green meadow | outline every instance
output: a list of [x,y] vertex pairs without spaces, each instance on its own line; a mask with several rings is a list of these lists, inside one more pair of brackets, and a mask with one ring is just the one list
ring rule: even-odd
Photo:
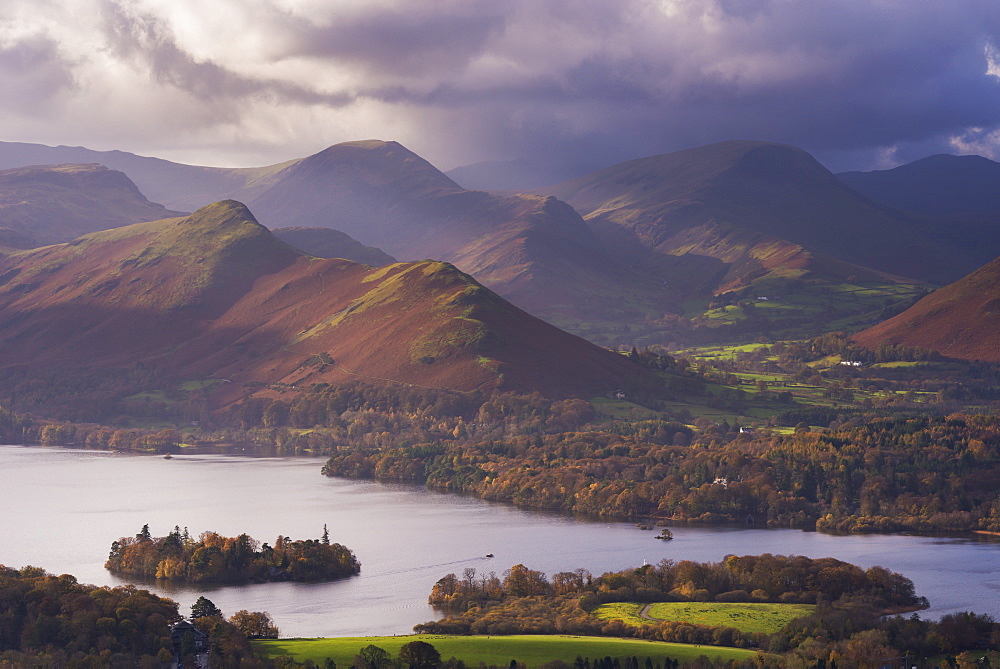
[[702,646],[605,637],[548,635],[474,636],[411,635],[407,636],[257,640],[253,642],[254,648],[265,653],[267,657],[290,656],[300,663],[308,659],[320,664],[328,657],[340,666],[349,666],[360,649],[370,644],[377,646],[396,656],[403,644],[419,639],[432,644],[444,659],[454,657],[463,661],[469,666],[488,665],[507,666],[512,659],[524,663],[529,667],[536,667],[556,659],[571,664],[577,656],[593,658],[614,657],[636,657],[642,660],[649,656],[655,663],[667,657],[685,662],[703,655],[723,661],[747,659],[755,655],[754,651],[726,647]]
[[783,628],[790,620],[814,613],[816,606],[801,604],[694,602],[665,602],[650,604],[643,617],[644,604],[631,602],[600,605],[593,613],[601,619],[619,619],[630,625],[648,624],[653,621],[678,621],[714,627],[732,627],[742,632],[772,634]]

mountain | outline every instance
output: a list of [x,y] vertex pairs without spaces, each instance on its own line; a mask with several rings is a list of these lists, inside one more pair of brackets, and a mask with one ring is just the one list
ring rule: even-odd
[[882,343],[914,346],[937,351],[947,356],[964,359],[1000,362],[1000,278],[1000,257],[967,276],[930,294],[902,313],[854,336],[854,341],[873,348]]
[[58,146],[54,147],[37,144],[10,142],[0,142],[0,169],[6,169],[37,165],[81,164],[99,164],[124,173],[136,184],[144,195],[172,209],[190,211],[221,198],[208,195],[237,190],[247,182],[246,170],[189,166],[155,158],[139,156],[121,151],[97,151],[81,147]]
[[176,380],[220,381],[213,395],[217,406],[225,406],[251,395],[272,396],[317,383],[362,380],[375,384],[406,384],[463,391],[493,388],[541,392],[551,396],[588,396],[649,381],[645,371],[627,359],[561,331],[521,311],[447,263],[431,261],[392,264],[378,269],[341,259],[317,259],[295,250],[258,223],[242,203],[227,201],[205,207],[190,215],[89,234],[71,242],[0,256],[0,368],[5,382],[57,372],[66,392],[87,393],[89,377],[113,368],[131,376],[152,368],[167,370]]
[[421,157],[395,142],[371,140],[338,144],[288,166],[267,178],[267,187],[250,197],[249,206],[268,227],[321,226],[341,230],[365,245],[377,247],[397,258],[412,260],[431,258],[448,261],[522,308],[569,330],[606,340],[625,322],[674,310],[677,300],[675,292],[663,289],[661,282],[611,258],[575,210],[553,198],[534,195],[499,195],[463,189]]
[[272,229],[275,235],[290,245],[312,256],[323,258],[342,258],[377,267],[396,262],[396,259],[377,248],[362,245],[344,232],[328,228],[302,227],[289,227]]
[[0,171],[0,226],[20,235],[22,240],[13,244],[22,247],[67,241],[90,232],[179,215],[147,200],[125,174],[96,164],[76,165],[34,166]]
[[611,254],[632,259],[641,270],[656,275],[689,297],[687,315],[703,327],[733,326],[731,331],[786,336],[836,328],[858,328],[891,314],[925,292],[925,285],[951,282],[1000,253],[1000,237],[990,226],[956,225],[952,219],[903,212],[875,202],[852,190],[805,152],[790,146],[755,141],[732,141],[630,161],[564,183],[534,191],[564,200],[578,210]]
[[958,156],[938,154],[887,170],[845,172],[837,175],[848,186],[871,199],[899,209],[934,215],[945,215],[969,213],[1000,213],[1000,163],[977,155]]
[[[700,226],[723,237],[733,231],[762,240],[767,238],[785,241],[819,254],[878,271],[930,281],[954,280],[974,268],[976,263],[934,237],[934,223],[872,202],[850,189],[804,151],[788,146],[763,142],[733,141],[623,163],[579,179],[543,190],[570,203],[595,227],[611,225],[624,228],[648,247],[670,254],[681,239]],[[698,249],[705,255],[718,256],[710,252],[715,243],[708,241],[709,248]],[[746,239],[739,246],[751,247]]]
[[368,140],[337,144],[309,157],[255,169],[198,168],[128,154],[0,143],[0,165],[17,159],[87,155],[122,167],[144,191],[173,206],[198,206],[226,198],[246,202],[261,223],[270,228],[323,227],[339,230],[361,243],[405,260],[437,259],[452,263],[520,307],[565,328],[608,344],[616,342],[624,324],[676,312],[680,300],[676,290],[664,287],[660,278],[635,270],[629,260],[614,260],[572,207],[553,199],[534,195],[499,195],[464,189],[419,156],[395,142]]

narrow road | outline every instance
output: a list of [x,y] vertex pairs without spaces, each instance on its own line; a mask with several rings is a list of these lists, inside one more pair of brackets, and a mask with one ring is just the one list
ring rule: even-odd
[[640,612],[639,615],[641,618],[655,622],[658,622],[658,619],[653,618],[648,614],[653,604],[649,603],[651,604],[646,604]]

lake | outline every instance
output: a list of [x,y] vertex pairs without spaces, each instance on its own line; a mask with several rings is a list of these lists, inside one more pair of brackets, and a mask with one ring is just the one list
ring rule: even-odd
[[177,524],[195,536],[208,529],[230,537],[244,532],[269,544],[280,534],[296,539],[319,538],[326,522],[332,540],[352,548],[363,565],[360,577],[322,584],[274,583],[220,587],[146,583],[141,586],[177,600],[184,615],[200,594],[209,597],[227,616],[241,609],[269,611],[285,637],[410,633],[413,625],[439,617],[425,602],[432,586],[443,575],[469,568],[500,573],[518,562],[550,574],[582,567],[596,574],[668,560],[718,561],[728,554],[774,553],[837,558],[865,567],[880,565],[907,575],[932,603],[924,618],[970,609],[1000,619],[1000,537],[931,537],[900,535],[833,536],[803,531],[673,526],[675,541],[663,542],[627,523],[587,520],[519,509],[470,498],[431,492],[419,486],[326,478],[319,473],[323,459],[298,457],[253,457],[237,455],[179,455],[169,460],[156,456],[38,447],[0,445],[0,564],[18,568],[30,564],[57,574],[70,573],[86,584],[117,585],[124,582],[103,568],[112,540],[136,534],[146,522],[154,536],[164,536]]

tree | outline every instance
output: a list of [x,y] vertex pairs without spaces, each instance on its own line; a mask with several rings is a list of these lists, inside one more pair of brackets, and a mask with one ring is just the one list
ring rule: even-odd
[[416,640],[403,645],[400,649],[397,659],[399,663],[405,663],[412,669],[435,669],[441,666],[441,657],[439,651],[431,644],[420,640]]
[[277,638],[279,634],[279,630],[267,612],[252,612],[245,610],[240,610],[228,620],[245,635],[252,638]]
[[323,532],[321,540],[324,545],[329,545],[330,542],[328,528],[325,522],[323,528]]
[[372,644],[367,645],[359,651],[358,656],[364,664],[364,669],[381,669],[391,664],[392,660],[391,655],[385,650]]
[[140,532],[136,534],[136,538],[143,540],[150,540],[151,536],[148,524],[144,524]]
[[191,618],[194,619],[204,617],[223,617],[222,611],[210,600],[200,595],[191,608]]

